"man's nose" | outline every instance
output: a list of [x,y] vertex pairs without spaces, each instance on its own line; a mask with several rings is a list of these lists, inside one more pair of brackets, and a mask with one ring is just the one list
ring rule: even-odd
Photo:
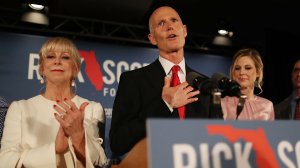
[[169,22],[165,23],[167,24],[167,30],[169,31],[174,29],[173,24]]

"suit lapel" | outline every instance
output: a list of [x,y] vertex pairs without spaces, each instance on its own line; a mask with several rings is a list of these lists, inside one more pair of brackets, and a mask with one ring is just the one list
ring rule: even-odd
[[[195,110],[194,109],[193,105],[191,104],[187,104],[186,107],[186,118],[190,118],[193,114]],[[190,67],[186,65],[185,68],[186,66],[186,76],[187,78],[187,74],[193,71]]]
[[288,101],[287,100],[287,105],[286,112],[283,114],[285,114],[285,118],[290,119],[294,119],[294,114],[293,116],[294,112],[292,111],[292,107],[291,102],[294,101],[293,93],[291,96],[290,94]]
[[155,90],[162,90],[162,88],[164,84],[164,78],[166,75],[163,68],[158,59],[156,61],[151,64],[146,68],[145,67],[146,74],[145,76],[148,80],[149,78],[149,84],[153,86]]

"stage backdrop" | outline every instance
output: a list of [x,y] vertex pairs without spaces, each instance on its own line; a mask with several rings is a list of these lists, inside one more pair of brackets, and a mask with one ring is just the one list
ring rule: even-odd
[[[109,145],[108,135],[110,127],[110,121],[112,113],[112,106],[116,93],[120,75],[122,72],[142,67],[147,65],[155,60],[158,56],[158,50],[154,48],[127,46],[74,40],[74,42],[80,51],[82,58],[82,65],[80,73],[76,81],[77,89],[77,94],[91,100],[100,102],[105,110],[107,120],[106,125],[106,131],[105,146],[108,156],[111,156]],[[39,50],[48,37],[44,36],[40,36],[0,32],[0,95],[10,102],[16,100],[29,98],[41,93],[43,90],[43,86],[39,81],[40,77],[38,73],[38,54]],[[194,69],[208,76],[216,72],[222,72],[228,75],[231,58],[215,55],[210,55],[194,53],[185,53],[186,62]]]

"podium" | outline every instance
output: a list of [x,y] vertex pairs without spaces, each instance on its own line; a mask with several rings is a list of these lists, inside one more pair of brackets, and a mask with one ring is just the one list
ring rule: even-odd
[[112,165],[111,168],[147,168],[148,166],[148,157],[147,142],[147,138],[145,138],[140,141],[132,148],[121,162],[120,164],[116,165]]
[[202,119],[171,120],[170,119],[149,119],[147,122],[148,150],[149,168],[196,168],[236,168],[248,168],[252,167],[265,168],[300,167],[300,135],[299,131],[300,125],[300,121],[231,121]]
[[188,119],[184,120],[164,119],[151,119],[147,121],[147,137],[136,144],[119,165],[112,166],[112,168],[181,168],[183,167],[188,168],[192,167],[207,168],[224,168],[228,167],[235,168],[241,168],[256,167],[261,168],[300,167],[300,134],[298,134],[300,126],[300,122],[296,121],[235,121]]

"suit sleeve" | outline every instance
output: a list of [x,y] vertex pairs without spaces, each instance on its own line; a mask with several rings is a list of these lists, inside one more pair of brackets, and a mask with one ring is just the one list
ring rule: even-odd
[[127,152],[140,140],[146,136],[146,129],[145,124],[146,118],[153,117],[169,117],[171,113],[167,106],[164,102],[161,97],[161,92],[150,98],[149,97],[145,98],[144,95],[154,95],[146,92],[154,92],[149,89],[141,88],[140,81],[136,80],[139,77],[127,76],[133,74],[125,74],[123,73],[120,78],[120,81],[118,89],[113,108],[112,117],[111,127],[110,132],[110,144],[112,152],[117,155],[121,155]]
[[290,97],[288,97],[278,104],[275,105],[275,119],[278,120],[285,120],[293,118],[292,112],[291,101],[292,98]]

